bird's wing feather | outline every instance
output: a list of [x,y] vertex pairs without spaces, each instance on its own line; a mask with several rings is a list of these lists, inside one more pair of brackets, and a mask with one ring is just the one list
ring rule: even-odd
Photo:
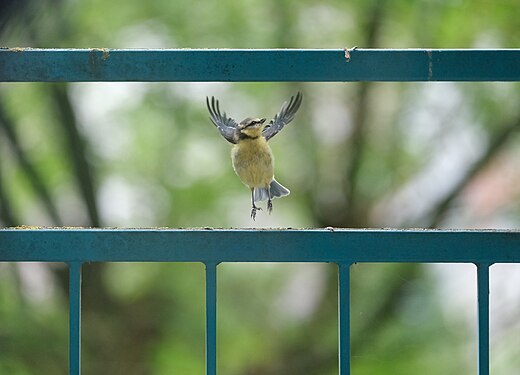
[[238,125],[235,120],[227,116],[225,112],[222,114],[219,107],[219,101],[213,97],[211,99],[211,103],[208,97],[206,97],[207,106],[210,114],[210,119],[220,132],[223,137],[229,142],[234,144],[236,143],[235,136],[235,130]]
[[285,102],[282,107],[278,114],[276,114],[269,124],[263,129],[262,135],[268,140],[277,134],[284,126],[292,121],[301,104],[302,100],[302,93],[298,92],[296,96],[292,96],[289,103]]

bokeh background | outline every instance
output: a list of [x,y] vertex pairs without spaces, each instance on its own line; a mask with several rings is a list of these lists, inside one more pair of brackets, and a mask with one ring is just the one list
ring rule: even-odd
[[[0,225],[126,227],[395,227],[518,229],[520,222],[520,83],[82,83],[68,84],[12,83],[0,85]],[[386,1],[230,0],[196,2],[161,0],[0,0],[0,45],[9,47],[140,48],[341,48],[357,46],[365,48],[514,48],[520,45],[520,8],[517,1],[411,0]],[[468,374],[476,372],[476,271],[471,265],[364,264],[352,266],[352,374]],[[83,279],[83,374],[204,374],[204,269],[200,264],[120,264],[86,264]],[[231,375],[284,374],[327,375],[337,373],[337,267],[323,264],[221,264],[218,275],[218,373]],[[0,264],[0,374],[67,374],[67,268],[62,264]],[[270,142],[277,159],[276,178],[293,191],[289,197],[275,201],[273,215],[260,212],[255,223],[250,220],[249,192],[234,174],[230,164],[229,147],[209,121],[204,97],[215,95],[227,113],[239,120],[248,116],[271,117],[298,89],[304,93],[304,103],[294,121]],[[520,266],[495,264],[491,269],[491,366],[494,374],[520,374]]]

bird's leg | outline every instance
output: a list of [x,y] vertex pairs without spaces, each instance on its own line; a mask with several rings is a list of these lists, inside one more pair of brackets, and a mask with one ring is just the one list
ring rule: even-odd
[[270,190],[270,186],[267,187],[268,195],[267,210],[269,214],[271,214],[273,206],[272,203],[271,193]]
[[254,188],[251,188],[251,192],[252,194],[251,196],[252,200],[252,204],[251,217],[254,221],[256,217],[256,212],[257,210],[261,210],[261,208],[256,206],[255,204],[254,197]]

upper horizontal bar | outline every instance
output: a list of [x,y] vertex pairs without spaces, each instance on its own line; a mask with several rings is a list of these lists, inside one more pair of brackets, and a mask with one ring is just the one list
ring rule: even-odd
[[42,261],[65,262],[139,261],[206,262],[337,262],[349,263],[360,262],[440,262],[499,263],[520,262],[520,231],[449,231],[427,230],[273,230],[173,230],[65,229],[22,230],[16,229],[0,229],[0,261]]
[[180,49],[174,50],[60,49],[0,48],[0,82],[60,82],[145,81],[209,82],[218,81],[269,81],[332,82],[361,81],[520,81],[520,49],[480,50],[433,50],[421,49],[389,50],[367,49],[334,50],[298,49],[276,49],[272,50]]

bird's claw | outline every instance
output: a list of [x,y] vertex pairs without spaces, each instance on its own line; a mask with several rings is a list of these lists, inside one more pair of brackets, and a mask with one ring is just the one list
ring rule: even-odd
[[256,217],[256,213],[259,209],[260,210],[262,209],[259,207],[254,206],[251,211],[251,217],[254,221]]
[[271,214],[273,206],[272,202],[270,199],[267,203],[267,210],[269,214]]

